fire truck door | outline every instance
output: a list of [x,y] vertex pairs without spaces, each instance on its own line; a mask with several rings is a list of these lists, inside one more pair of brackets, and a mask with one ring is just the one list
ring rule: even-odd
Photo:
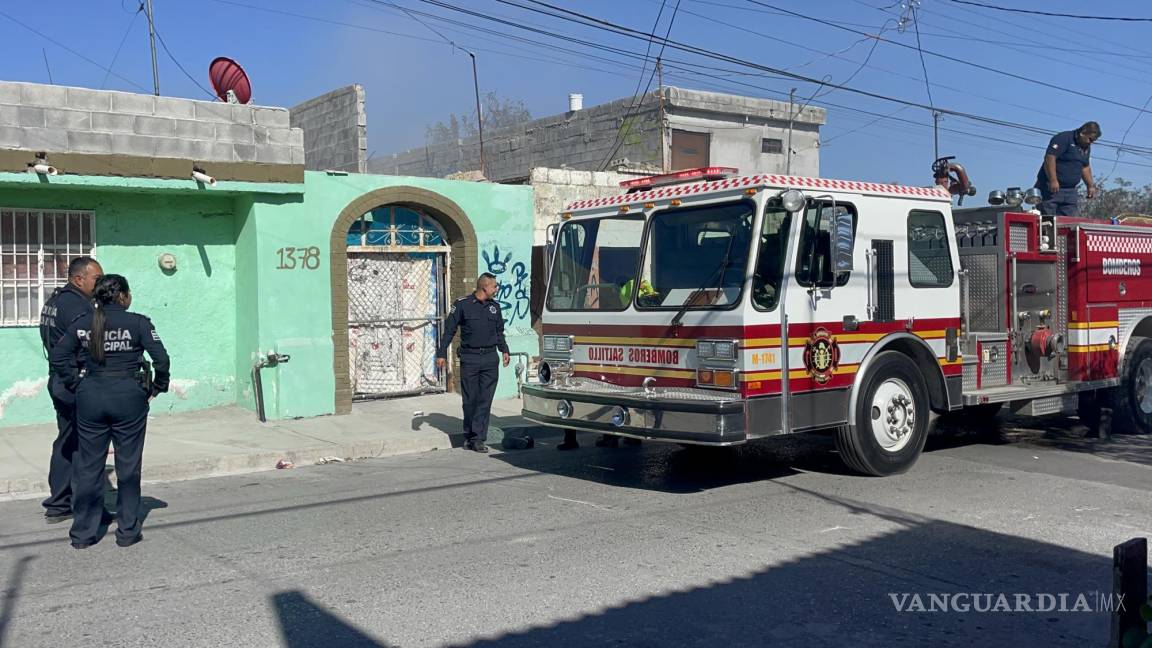
[[866,313],[863,285],[865,281],[864,273],[855,272],[852,263],[857,214],[854,206],[846,203],[814,202],[805,212],[798,234],[793,277],[787,295],[786,311],[789,319],[789,371],[791,422],[793,430],[839,424],[845,420],[848,389],[853,382],[852,363],[860,362],[844,355],[856,353],[855,345],[845,342],[852,339],[853,321],[864,320]]

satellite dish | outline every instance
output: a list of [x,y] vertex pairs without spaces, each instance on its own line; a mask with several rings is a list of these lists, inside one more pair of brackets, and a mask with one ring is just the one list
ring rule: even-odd
[[212,61],[209,67],[209,76],[210,82],[217,96],[223,101],[230,103],[248,104],[251,100],[251,86],[249,78],[240,65],[228,57],[218,57]]

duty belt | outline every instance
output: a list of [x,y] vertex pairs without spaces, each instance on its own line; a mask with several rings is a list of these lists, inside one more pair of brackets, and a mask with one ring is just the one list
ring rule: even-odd
[[139,375],[139,371],[126,369],[120,370],[98,369],[96,370],[86,370],[86,376],[93,376],[120,377],[127,378],[137,378]]
[[464,354],[481,354],[493,352],[497,350],[497,346],[491,346],[487,347],[460,347],[459,353]]

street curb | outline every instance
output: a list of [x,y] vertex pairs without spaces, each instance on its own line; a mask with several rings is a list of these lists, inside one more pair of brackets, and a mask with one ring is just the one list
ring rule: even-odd
[[[145,450],[142,476],[144,485],[275,470],[278,461],[285,459],[298,466],[315,465],[321,458],[336,457],[344,460],[386,457],[452,448],[450,439],[447,434],[428,432],[427,433],[372,440],[367,440],[280,451],[260,450],[245,454],[158,464],[150,463]],[[50,492],[46,474],[42,479],[0,480],[0,501],[28,499],[46,496]],[[115,485],[114,473],[109,477]]]

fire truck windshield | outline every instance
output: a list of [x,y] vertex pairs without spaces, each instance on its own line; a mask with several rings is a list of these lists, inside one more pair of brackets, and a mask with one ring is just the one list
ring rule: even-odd
[[556,235],[556,250],[549,284],[547,303],[551,311],[622,311],[630,304],[635,285],[635,276],[644,224],[643,215],[574,220],[566,222]]
[[663,309],[680,310],[704,308],[723,308],[735,306],[740,300],[752,238],[755,204],[749,200],[736,202],[663,210],[651,216],[640,276],[641,291],[637,297],[637,306],[642,309]]

